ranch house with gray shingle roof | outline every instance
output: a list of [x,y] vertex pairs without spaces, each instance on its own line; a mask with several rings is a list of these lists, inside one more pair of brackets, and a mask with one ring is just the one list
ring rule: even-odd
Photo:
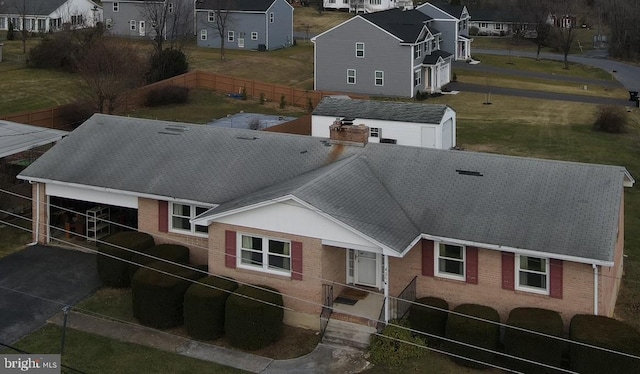
[[[399,313],[394,302],[381,302],[399,295],[410,284],[417,297],[432,296],[444,298],[453,307],[462,303],[477,303],[494,306],[504,319],[514,307],[533,306],[559,311],[567,322],[576,312],[612,315],[621,278],[624,241],[624,189],[635,182],[624,167],[547,160],[366,142],[366,126],[333,125],[330,139],[95,114],[18,175],[33,184],[34,240],[54,243],[60,235],[56,220],[60,206],[106,207],[113,213],[108,222],[115,228],[123,209],[134,215],[132,226],[155,237],[156,243],[177,242],[190,246],[192,263],[208,264],[209,273],[232,277],[239,281],[270,286],[285,294],[285,323],[317,329],[329,289],[336,297],[347,287],[363,288],[381,301],[366,306],[364,321],[394,318]],[[337,304],[332,319],[341,317]]]
[[71,28],[75,28],[94,27],[97,23],[102,21],[102,7],[90,0],[2,0],[0,3],[0,30],[7,30],[11,21],[15,31],[25,29],[31,32],[38,32],[42,33],[61,30],[66,25]]

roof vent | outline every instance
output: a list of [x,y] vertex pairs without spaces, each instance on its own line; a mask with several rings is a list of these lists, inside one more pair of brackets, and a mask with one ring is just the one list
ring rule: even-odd
[[160,134],[173,135],[179,135],[189,130],[186,127],[182,126],[173,126],[172,125],[165,127],[165,131],[161,131],[157,132]]
[[254,137],[239,136],[237,137],[236,138],[236,139],[243,140],[257,140],[258,138],[259,137]]
[[456,169],[456,172],[461,175],[478,176],[483,176],[483,174],[477,171],[473,171],[467,170]]

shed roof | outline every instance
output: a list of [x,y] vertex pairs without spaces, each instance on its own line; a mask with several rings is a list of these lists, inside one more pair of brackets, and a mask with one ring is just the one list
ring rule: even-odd
[[392,121],[439,124],[449,106],[442,104],[435,104],[400,102],[380,101],[349,99],[329,97],[325,97],[316,107],[312,115],[339,117]]

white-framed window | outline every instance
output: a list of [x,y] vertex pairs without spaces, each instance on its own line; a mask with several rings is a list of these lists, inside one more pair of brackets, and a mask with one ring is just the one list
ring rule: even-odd
[[437,244],[437,250],[435,250],[435,275],[441,277],[465,281],[466,277],[465,270],[465,248],[466,247],[442,242]]
[[200,39],[203,40],[207,40],[207,30],[205,29],[201,29],[200,35]]
[[355,45],[355,56],[358,58],[364,58],[365,56],[365,44],[361,42],[356,42]]
[[0,29],[3,30],[7,29],[8,28],[7,24],[6,17],[0,17]]
[[370,134],[369,135],[370,137],[379,138],[380,136],[380,130],[381,129],[372,127],[368,130],[370,130]]
[[488,26],[488,24],[486,23],[480,23],[480,28],[487,28]]
[[[38,19],[38,30],[41,31],[45,31],[46,29],[46,20],[42,19]],[[0,28],[2,28],[1,25]],[[1,23],[1,19],[0,21]]]
[[414,46],[414,59],[420,58],[422,55],[422,48],[420,44],[418,44]]
[[174,4],[170,2],[168,5],[168,11],[169,13],[173,13],[174,9]]
[[228,31],[227,34],[227,41],[233,43],[235,39],[235,35],[234,31]]
[[107,29],[111,29],[113,26],[113,20],[111,18],[107,18],[105,21],[105,24]]
[[549,260],[544,258],[516,255],[515,258],[516,263],[515,266],[516,270],[515,275],[515,288],[519,290],[543,294],[549,294],[549,279],[550,277]]
[[356,84],[356,70],[354,69],[347,69],[347,83],[350,84]]
[[258,40],[258,32],[251,32],[251,40]]
[[274,23],[275,16],[273,12],[272,12],[270,13],[269,14],[269,21],[270,23]]
[[375,86],[383,86],[384,84],[384,72],[382,71],[376,71],[374,72],[375,78]]
[[137,24],[136,20],[130,20],[130,30],[134,31],[135,29],[136,31],[136,24]]
[[414,71],[414,86],[418,86],[421,85],[421,74],[422,76],[421,70],[418,70]]
[[286,275],[291,275],[291,241],[251,234],[238,233],[239,237],[238,243],[237,266],[241,268],[245,268]]
[[114,13],[115,12],[119,12],[119,4],[118,2],[114,2],[112,8]]
[[369,0],[369,3],[372,5],[381,5],[381,0]]
[[500,30],[504,29],[503,28],[503,24],[499,23],[495,23],[497,24],[494,24],[495,29]]
[[174,232],[185,233],[201,236],[208,236],[208,227],[206,226],[192,224],[190,220],[203,213],[209,208],[200,206],[176,203],[172,203],[169,205],[170,213],[170,231]]
[[331,4],[335,4],[336,2],[336,0],[329,0],[328,3]]
[[215,12],[211,11],[209,11],[208,14],[208,22],[215,22]]

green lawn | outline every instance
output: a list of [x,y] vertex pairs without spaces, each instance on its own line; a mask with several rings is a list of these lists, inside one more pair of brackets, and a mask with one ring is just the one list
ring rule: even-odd
[[474,54],[474,58],[481,61],[482,64],[504,68],[565,76],[581,77],[587,79],[592,79],[613,80],[612,76],[607,72],[595,67],[573,63],[569,64],[570,69],[564,69],[564,64],[562,61],[546,60],[542,59],[538,61],[532,58],[518,57],[517,52],[513,52],[512,56],[506,56],[479,54]]
[[[205,361],[195,359],[134,344],[121,342],[111,339],[67,328],[65,342],[65,352],[62,358],[62,364],[86,373],[129,373],[133,374],[146,373],[212,373],[221,374],[244,373],[244,371]],[[26,352],[45,354],[55,354],[60,353],[62,329],[52,325],[48,325],[39,330],[13,345]],[[4,354],[13,354],[18,353],[8,349],[0,352]]]
[[11,254],[23,248],[28,243],[32,241],[31,226],[31,222],[30,218],[26,219],[17,219],[9,217],[1,219],[3,221],[7,221],[11,224],[4,224],[0,223],[0,258]]

